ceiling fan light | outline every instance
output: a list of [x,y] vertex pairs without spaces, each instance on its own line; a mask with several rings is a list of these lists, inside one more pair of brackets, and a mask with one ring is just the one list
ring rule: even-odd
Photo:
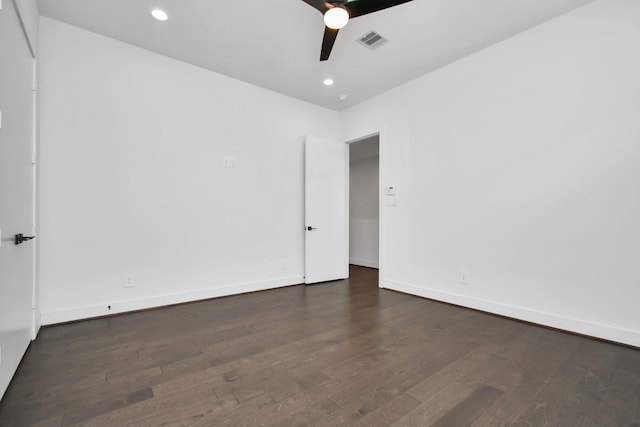
[[324,17],[324,22],[327,27],[333,29],[340,29],[344,27],[348,23],[349,17],[349,13],[345,8],[341,7],[333,7],[325,12]]

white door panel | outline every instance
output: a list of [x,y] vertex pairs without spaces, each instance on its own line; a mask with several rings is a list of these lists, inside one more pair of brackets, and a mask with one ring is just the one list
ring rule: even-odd
[[340,279],[348,277],[347,202],[347,145],[342,142],[307,136],[305,150],[305,278],[307,284]]
[[2,359],[0,365],[0,397],[4,392],[32,337],[32,321],[34,253],[34,240],[16,246],[13,240],[15,234],[31,235],[34,227],[34,189],[32,156],[34,120],[33,93],[33,58],[13,1],[4,1],[0,13],[0,110],[2,114],[2,125],[0,129],[0,227],[2,238],[0,249],[0,348]]

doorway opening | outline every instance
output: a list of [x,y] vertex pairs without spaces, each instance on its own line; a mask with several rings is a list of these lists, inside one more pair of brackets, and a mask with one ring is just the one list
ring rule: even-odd
[[349,264],[378,269],[379,265],[379,249],[380,211],[379,204],[380,188],[379,133],[349,143],[349,252]]

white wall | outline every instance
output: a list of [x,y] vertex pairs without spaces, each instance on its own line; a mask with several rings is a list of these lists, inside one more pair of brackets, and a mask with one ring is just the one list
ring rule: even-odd
[[357,265],[374,268],[378,268],[379,248],[379,169],[378,136],[350,144],[349,217],[349,263]]
[[[41,18],[41,111],[41,305],[44,324],[152,306],[303,282],[303,144],[305,133],[336,139],[339,133],[339,114],[49,19]],[[223,156],[233,156],[237,162],[237,168],[223,168]],[[135,274],[135,287],[125,288],[125,273]]]
[[[382,185],[397,187],[397,207],[385,207],[383,218],[385,251],[383,286],[398,290],[640,346],[640,163],[640,2],[633,0],[600,0],[351,108],[343,114],[343,139],[348,140],[381,130]],[[458,283],[461,271],[467,272],[467,284]]]
[[[382,219],[384,250],[383,286],[640,346],[640,286],[640,234],[639,117],[640,69],[640,3],[633,0],[600,0],[347,110],[341,115],[47,19],[42,20],[41,126],[42,130],[41,299],[44,323],[73,319],[114,312],[302,281],[302,141],[305,133],[338,139],[334,122],[343,121],[342,139],[349,140],[381,132],[383,186],[396,186],[398,206],[384,208]],[[237,169],[221,167],[224,154],[237,157]],[[123,288],[124,273],[135,273],[135,287]],[[460,271],[466,272],[468,284],[459,284]]]
[[13,2],[5,0],[0,11],[0,110],[2,114],[2,126],[0,130],[0,227],[2,240],[0,246],[0,398],[2,397],[32,337],[33,312],[32,308],[34,257],[34,247],[36,242],[32,240],[20,245],[14,245],[13,238],[18,233],[30,235],[33,230],[33,169],[32,158],[34,118],[33,69],[33,57],[19,19],[31,19],[30,13],[37,18],[37,10],[24,10],[25,15],[19,16]]

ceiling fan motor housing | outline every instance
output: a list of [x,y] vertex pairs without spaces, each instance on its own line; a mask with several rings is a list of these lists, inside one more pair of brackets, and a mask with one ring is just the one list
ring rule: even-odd
[[[328,2],[321,0],[303,0],[303,1],[321,12],[325,18],[325,28],[321,50],[320,61],[324,61],[328,59],[336,39],[339,29],[343,27],[351,19],[412,1],[413,0],[354,0],[350,1],[346,0],[339,0]],[[337,8],[344,9],[347,13],[346,20],[344,20],[344,14],[342,25],[330,25],[327,21],[327,12]]]

